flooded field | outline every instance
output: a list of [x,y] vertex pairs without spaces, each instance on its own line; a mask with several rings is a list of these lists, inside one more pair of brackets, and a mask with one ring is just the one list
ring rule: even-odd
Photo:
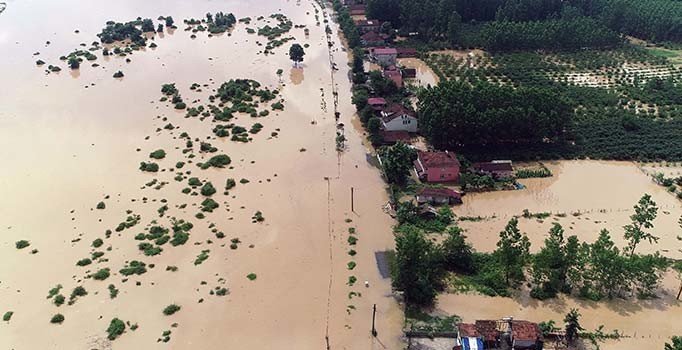
[[661,237],[658,245],[641,245],[643,252],[661,251],[672,257],[682,258],[675,248],[678,244],[677,237],[682,231],[678,224],[682,211],[682,203],[664,188],[656,184],[635,164],[626,162],[577,161],[545,162],[554,175],[548,178],[519,180],[526,188],[522,190],[466,194],[463,205],[455,207],[454,212],[459,216],[484,217],[482,221],[465,221],[460,224],[469,231],[468,237],[479,251],[494,251],[499,233],[512,216],[520,216],[525,208],[532,213],[547,212],[553,214],[545,220],[523,218],[519,220],[520,228],[527,233],[532,243],[531,250],[540,248],[551,226],[556,222],[560,223],[569,235],[577,235],[580,240],[592,242],[596,239],[601,229],[608,229],[611,233],[615,243],[624,246],[622,226],[628,224],[635,204],[645,194],[650,194],[659,207],[658,217],[654,222],[654,231]]
[[[494,192],[465,195],[463,206],[455,207],[455,213],[462,216],[480,216],[486,218],[478,222],[465,221],[460,223],[476,250],[489,252],[495,249],[499,233],[511,217],[527,209],[532,213],[551,212],[552,216],[543,220],[519,218],[520,231],[526,232],[532,244],[531,251],[539,251],[552,224],[558,222],[564,227],[567,235],[577,235],[581,241],[593,242],[601,229],[608,229],[617,246],[625,246],[622,227],[629,222],[629,217],[633,212],[632,207],[643,194],[648,193],[658,205],[659,213],[652,230],[661,240],[653,245],[646,243],[640,246],[643,252],[661,251],[664,255],[679,259],[682,255],[679,251],[680,243],[676,238],[682,231],[677,222],[682,212],[679,200],[664,188],[657,185],[636,164],[624,162],[576,161],[545,162],[555,176],[549,178],[518,180],[528,188],[516,191]],[[539,301],[529,296],[529,290],[525,287],[512,298],[492,297],[470,294],[447,294],[439,296],[437,310],[462,316],[465,322],[480,319],[495,319],[507,316],[539,322],[550,320],[562,325],[564,315],[572,308],[578,308],[582,316],[581,323],[589,332],[604,324],[605,331],[617,330],[628,337],[620,341],[609,341],[602,345],[602,349],[661,349],[670,336],[682,333],[682,326],[672,321],[682,313],[682,302],[674,300],[680,285],[675,273],[667,273],[658,299],[649,300],[620,300],[593,302],[564,296],[546,301]]]
[[[373,253],[393,247],[392,220],[380,210],[387,199],[379,172],[367,164],[361,136],[354,128],[346,128],[345,152],[335,151],[334,103],[336,94],[342,123],[349,125],[353,114],[347,77],[348,59],[336,36],[337,27],[330,21],[334,45],[329,50],[323,23],[329,12],[313,1],[250,2],[246,1],[121,1],[105,3],[70,0],[58,2],[39,0],[11,3],[0,18],[0,48],[5,55],[0,67],[3,85],[0,95],[0,157],[2,161],[0,217],[0,313],[12,311],[11,321],[0,324],[0,349],[154,349],[158,348],[237,349],[293,348],[298,349],[395,349],[400,347],[401,310],[390,295],[390,281],[380,278]],[[162,84],[175,83],[189,108],[210,103],[208,98],[223,82],[240,78],[254,79],[270,90],[278,89],[285,109],[257,119],[237,112],[231,122],[248,128],[259,122],[263,129],[247,143],[216,137],[212,118],[186,118],[187,112],[160,101]],[[92,42],[108,20],[126,22],[139,17],[152,18],[173,15],[178,29],[165,29],[152,40],[158,47],[148,47],[125,57],[101,56],[73,71],[59,57]],[[284,35],[306,47],[303,65],[295,69],[287,54],[290,42],[264,55],[265,38],[246,30],[275,24],[270,14],[283,13],[297,26]],[[172,227],[174,217],[193,223],[186,245],[163,245],[161,254],[146,256],[135,237],[155,225]],[[252,17],[251,24],[238,22],[230,32],[209,37],[206,32],[186,31],[182,20],[220,11],[233,13],[237,18]],[[207,196],[182,193],[191,176],[213,184],[218,192],[210,196],[218,207],[211,212],[201,211]],[[88,292],[71,303],[57,306],[47,292],[61,284],[57,292],[67,297],[80,285]],[[143,172],[138,169],[159,148],[166,152],[158,172]],[[128,322],[125,332],[112,342],[105,333],[113,317]],[[197,164],[223,153],[232,159],[228,167],[201,169]],[[134,260],[146,263],[147,273],[125,276],[119,271]],[[379,338],[370,335],[372,304],[377,304]],[[349,256],[348,230],[356,228],[355,256]],[[61,72],[46,73],[45,67],[36,67],[36,60],[61,66]],[[112,275],[104,280],[92,278],[96,271],[109,268]],[[161,311],[172,303],[182,308],[168,317]],[[200,142],[210,142],[216,153],[199,151]],[[114,230],[128,217],[135,219],[128,229]],[[223,193],[227,178],[236,179],[236,186]],[[354,213],[350,209],[350,187],[355,189]],[[56,313],[64,316],[62,324],[49,322]],[[31,243],[25,250],[14,247],[22,239]],[[91,264],[77,267],[76,262],[93,256]],[[118,71],[125,73],[123,78],[111,78]],[[187,152],[189,138],[196,144]]]

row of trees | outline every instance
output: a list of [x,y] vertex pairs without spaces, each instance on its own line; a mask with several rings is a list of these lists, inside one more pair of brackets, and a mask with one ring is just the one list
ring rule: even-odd
[[530,144],[547,143],[560,137],[570,121],[571,107],[557,92],[549,88],[535,87],[523,87],[515,88],[490,84],[485,82],[475,82],[471,84],[465,82],[447,81],[435,87],[426,88],[419,93],[420,128],[422,132],[435,147],[441,149],[464,147],[510,144]]
[[479,291],[489,295],[510,295],[510,288],[516,288],[530,276],[531,296],[540,299],[553,298],[559,293],[573,294],[593,300],[608,298],[636,296],[642,298],[653,297],[665,271],[670,265],[669,260],[659,254],[637,254],[637,247],[644,241],[655,242],[659,239],[650,232],[658,209],[649,195],[644,195],[636,206],[629,225],[625,226],[626,247],[617,248],[608,231],[603,229],[594,243],[580,243],[576,236],[565,237],[563,228],[558,224],[554,224],[540,251],[534,255],[530,253],[530,240],[518,227],[518,219],[512,218],[500,234],[496,249],[491,253],[476,253],[458,226],[450,226],[444,233],[447,237],[438,245],[425,236],[423,230],[409,222],[403,223],[396,231],[396,256],[393,271],[393,285],[395,289],[403,291],[408,302],[420,305],[428,305],[433,302],[438,290],[444,287],[444,277],[449,271],[460,274]]
[[[522,32],[520,28],[532,28],[553,33],[556,23],[540,24],[532,24],[528,22],[566,20],[561,24],[561,28],[577,27],[567,32],[573,36],[571,44],[580,43],[577,47],[610,45],[619,43],[614,31],[656,41],[682,41],[682,3],[674,0],[656,0],[650,1],[628,0],[483,0],[426,0],[422,1],[398,0],[368,0],[368,13],[370,17],[390,22],[404,33],[417,32],[420,38],[426,41],[446,41],[455,46],[463,44],[458,34],[462,23],[474,25],[479,22],[511,22],[502,27],[494,26],[486,28],[488,31],[499,30],[496,36],[504,36],[504,29],[524,33],[529,37],[531,32]],[[533,48],[564,49],[575,49],[573,45],[557,47],[550,41],[536,40],[538,46]],[[562,38],[545,34],[539,36],[551,39]],[[573,21],[582,16],[591,17],[578,22]],[[512,47],[519,50],[524,47]],[[510,23],[517,23],[518,27]]]

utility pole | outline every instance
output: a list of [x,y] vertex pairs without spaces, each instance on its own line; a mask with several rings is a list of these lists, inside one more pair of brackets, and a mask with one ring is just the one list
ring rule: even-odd
[[375,337],[377,336],[377,332],[375,326],[376,308],[376,304],[374,304],[373,307],[372,325],[372,331],[371,331],[373,336]]
[[351,187],[351,212],[354,212],[354,189],[355,188]]

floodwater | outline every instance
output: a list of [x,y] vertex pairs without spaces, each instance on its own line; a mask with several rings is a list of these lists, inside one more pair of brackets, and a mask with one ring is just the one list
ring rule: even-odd
[[417,74],[415,79],[412,79],[416,85],[421,87],[434,86],[438,84],[439,80],[438,76],[434,73],[428,65],[420,59],[416,58],[401,58],[397,60],[399,64],[407,68],[412,68],[416,69]]
[[[10,3],[0,18],[0,77],[0,158],[3,162],[0,179],[0,260],[0,313],[14,311],[11,321],[0,324],[0,349],[154,349],[159,348],[194,349],[399,349],[402,311],[391,296],[390,281],[380,278],[373,252],[393,248],[392,221],[380,208],[388,200],[378,171],[367,164],[361,135],[353,128],[345,128],[346,150],[339,154],[335,149],[334,94],[338,93],[340,121],[348,126],[353,113],[347,76],[348,60],[336,36],[337,26],[331,23],[334,45],[329,51],[323,22],[326,11],[313,1],[119,1],[114,2],[33,0]],[[187,118],[159,100],[161,84],[174,82],[190,107],[206,103],[209,92],[231,78],[253,78],[271,89],[280,88],[286,109],[257,120],[241,114],[233,122],[248,127],[257,121],[265,126],[249,144],[214,138],[210,119]],[[131,63],[119,57],[98,58],[99,68],[83,63],[78,71],[71,71],[57,58],[92,42],[107,20],[123,21],[172,15],[179,28],[156,37],[157,49],[148,48],[129,56]],[[206,140],[233,159],[230,168],[201,170],[194,164],[211,156],[201,152],[182,169],[203,180],[210,180],[219,191],[213,197],[221,206],[203,219],[194,218],[204,197],[181,194],[187,180],[175,182],[175,162],[189,160],[180,132],[186,132],[194,139]],[[280,12],[311,31],[307,37],[301,27],[287,32],[302,44],[308,44],[302,68],[292,68],[287,43],[268,56],[259,53],[267,39],[245,31],[267,24],[254,18]],[[167,227],[172,216],[194,223],[188,243],[175,247],[165,245],[161,255],[144,257],[133,237],[154,220]],[[191,39],[181,20],[219,11],[233,12],[237,18],[249,16],[255,20],[248,25],[239,22],[230,34],[208,37],[204,31]],[[59,283],[66,298],[75,286],[83,285],[89,293],[70,305],[55,306],[46,294]],[[114,316],[140,326],[111,342],[106,339],[106,328]],[[137,168],[157,148],[168,152],[157,174],[143,173]],[[138,225],[105,239],[104,232],[125,220],[127,209],[142,217]],[[104,238],[104,259],[82,268],[74,264],[92,253],[91,241]],[[118,272],[130,259],[147,262],[149,272],[124,279]],[[357,227],[356,256],[348,255],[348,227]],[[34,64],[37,59],[61,66],[62,72],[49,74]],[[107,266],[113,274],[103,282],[85,276]],[[370,335],[372,304],[377,304],[377,339]],[[162,309],[173,302],[182,308],[173,316],[163,316]],[[237,186],[226,195],[221,192],[227,178],[237,179]],[[62,325],[49,324],[50,318],[59,312],[66,317]],[[203,250],[210,250],[208,259],[198,266],[193,262]],[[220,297],[209,292],[216,287],[228,288],[229,294]],[[143,186],[154,179],[168,183],[158,189]],[[191,83],[208,84],[202,92],[188,90]],[[15,249],[16,240],[30,240],[30,248]],[[169,343],[156,342],[167,329],[172,331]],[[250,217],[259,210],[266,221],[254,224]],[[115,299],[109,298],[109,283],[121,291]],[[237,250],[229,249],[231,237],[241,241]],[[165,203],[170,208],[162,218],[156,211]],[[350,212],[350,188],[354,188],[354,212]],[[210,230],[215,227],[227,236],[221,240]],[[111,77],[118,69],[126,75],[120,80]],[[101,199],[107,204],[104,210],[93,209]],[[348,287],[348,276],[355,276],[358,282]],[[330,56],[340,70],[334,72],[330,66]],[[351,260],[358,264],[351,272],[346,265]],[[245,277],[251,272],[258,276],[253,282]],[[166,266],[177,266],[178,272],[166,271]],[[276,71],[283,68],[282,86]],[[171,131],[162,128],[169,123],[177,128]],[[316,7],[321,25],[316,25]]]
[[594,241],[602,229],[608,229],[617,245],[625,245],[622,227],[630,222],[629,216],[633,214],[633,207],[644,194],[650,194],[659,208],[653,231],[661,239],[657,245],[642,244],[639,249],[643,252],[662,251],[673,258],[682,258],[682,254],[676,249],[680,245],[676,238],[682,231],[678,224],[682,211],[682,203],[664,188],[657,185],[635,163],[577,160],[572,161],[544,162],[554,175],[548,178],[519,180],[526,188],[521,190],[478,193],[470,193],[465,196],[463,205],[453,208],[456,215],[488,218],[479,222],[463,221],[460,226],[469,230],[469,238],[480,251],[494,251],[498,235],[512,216],[520,216],[525,208],[532,213],[550,212],[551,216],[543,220],[519,218],[520,228],[527,233],[533,245],[530,249],[539,249],[553,223],[560,223],[569,235],[576,234],[581,241]]
[[[681,233],[677,221],[682,213],[680,202],[664,188],[657,185],[635,164],[627,162],[581,161],[561,161],[544,163],[555,175],[549,178],[519,180],[527,187],[525,190],[466,194],[463,205],[455,208],[457,215],[489,217],[479,222],[460,222],[476,251],[492,251],[507,221],[514,215],[521,215],[524,208],[534,213],[568,214],[563,218],[555,215],[543,220],[519,218],[520,229],[527,234],[532,243],[531,250],[536,252],[541,246],[553,222],[561,223],[568,235],[577,235],[580,240],[593,242],[602,228],[608,229],[617,245],[625,246],[622,226],[628,223],[634,205],[644,193],[650,194],[659,207],[658,217],[654,222],[653,233],[661,238],[658,244],[641,243],[637,250],[641,252],[661,251],[664,255],[679,259],[682,255],[679,251],[681,244],[676,238]],[[507,316],[539,322],[551,319],[561,326],[565,313],[576,307],[582,315],[581,323],[589,332],[604,324],[604,331],[618,330],[630,338],[619,341],[610,341],[602,345],[601,349],[661,349],[671,336],[682,333],[682,325],[675,321],[682,313],[682,302],[675,300],[680,283],[675,273],[667,273],[658,299],[650,300],[620,300],[596,303],[563,296],[549,301],[540,301],[531,299],[526,288],[513,298],[490,297],[471,294],[446,294],[439,297],[437,310],[462,316],[466,322],[481,319],[495,319]]]

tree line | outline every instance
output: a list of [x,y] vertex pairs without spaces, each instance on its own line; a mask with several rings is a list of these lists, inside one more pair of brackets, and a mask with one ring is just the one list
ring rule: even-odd
[[[575,49],[581,47],[600,47],[620,44],[619,32],[648,40],[682,42],[682,3],[674,0],[639,1],[635,0],[567,0],[426,0],[422,1],[398,0],[368,0],[367,8],[369,17],[389,22],[403,34],[416,33],[421,40],[431,42],[446,42],[453,46],[476,44],[491,49]],[[464,41],[463,24],[468,28],[478,28],[485,35],[472,44],[469,35]],[[497,37],[502,38],[511,30],[512,42],[502,47],[492,45],[500,42],[488,40]],[[514,47],[514,40],[526,47]],[[564,33],[558,29],[569,30]],[[533,40],[535,45],[528,45]],[[485,22],[484,26],[476,25]],[[566,46],[558,44],[565,42]]]
[[[445,277],[450,273],[455,273],[465,283],[479,292],[489,295],[508,296],[525,281],[531,285],[530,296],[537,299],[548,299],[563,293],[593,300],[622,297],[654,298],[663,276],[671,262],[657,252],[653,254],[640,254],[637,250],[643,242],[654,243],[659,239],[651,232],[658,210],[656,204],[649,195],[644,195],[634,207],[635,212],[630,218],[632,222],[624,227],[625,247],[618,247],[607,230],[602,230],[594,243],[580,242],[576,236],[566,237],[562,226],[556,222],[551,228],[542,248],[535,254],[530,253],[531,244],[527,236],[518,227],[518,218],[512,218],[500,233],[496,249],[490,253],[476,252],[467,240],[462,229],[455,225],[444,230],[445,239],[437,243],[427,237],[424,230],[410,220],[413,216],[402,213],[395,235],[396,251],[392,269],[393,287],[403,292],[408,303],[422,306],[432,304],[438,292],[445,287]],[[442,223],[445,219],[439,215],[436,220]]]
[[560,138],[570,120],[572,111],[569,103],[558,93],[550,89],[535,87],[514,87],[495,85],[481,81],[471,83],[456,81],[445,81],[434,87],[429,87],[420,91],[418,107],[421,131],[437,149],[446,149],[498,145],[534,144],[547,143]]

